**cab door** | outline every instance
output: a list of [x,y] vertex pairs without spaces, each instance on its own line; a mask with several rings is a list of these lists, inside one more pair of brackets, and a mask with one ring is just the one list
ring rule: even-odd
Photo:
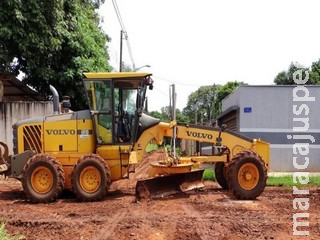
[[91,112],[94,123],[94,127],[96,132],[97,140],[98,144],[112,144],[114,136],[114,115],[112,110],[113,108],[113,101],[112,80],[99,80],[85,81],[85,87],[88,95],[90,112]]

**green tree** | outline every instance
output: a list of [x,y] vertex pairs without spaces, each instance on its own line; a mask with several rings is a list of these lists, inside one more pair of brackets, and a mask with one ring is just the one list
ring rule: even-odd
[[[171,121],[170,110],[169,111],[170,107],[168,105],[167,107],[163,107],[161,108],[161,112],[157,111],[152,111],[149,113],[148,114],[153,117],[157,118],[164,122],[169,122]],[[177,122],[184,123],[188,123],[189,121],[188,117],[183,114],[179,109],[176,109],[176,118]]]
[[215,95],[217,88],[216,84],[209,86],[202,86],[196,91],[192,93],[188,96],[188,100],[187,105],[183,110],[183,114],[187,116],[191,122],[197,123],[199,122],[203,123],[207,123],[213,120],[214,106],[214,101]]
[[148,112],[147,114],[155,118],[157,118],[161,120],[162,120],[162,114],[158,111],[150,111],[152,112]]
[[[294,78],[294,72],[299,71],[297,75],[295,76],[296,80],[298,78],[304,79],[306,78],[306,72],[309,72],[309,68],[302,67],[301,65],[291,63],[287,71],[283,71],[277,74],[277,75],[274,80],[275,85],[297,85],[294,81],[293,76]],[[309,74],[309,79],[307,83],[312,85],[320,83],[319,79],[319,75],[317,71],[320,65],[319,66],[319,61],[312,64],[312,70]],[[300,74],[302,74],[302,78],[300,76]],[[311,72],[315,71],[315,73]]]
[[178,123],[189,123],[190,121],[188,117],[189,116],[184,115],[183,112],[180,111],[180,109],[177,109],[176,114],[176,119]]
[[167,106],[168,107],[162,107],[160,112],[158,111],[152,111],[148,113],[147,114],[153,117],[160,119],[160,121],[165,122],[170,122],[170,113],[169,109],[171,109]]
[[5,71],[13,73],[16,75],[21,71],[25,74],[24,82],[36,89],[39,93],[48,98],[51,94],[49,90],[49,84],[56,87],[61,96],[68,95],[72,98],[73,109],[79,109],[85,106],[84,90],[82,84],[82,73],[89,71],[110,71],[111,68],[108,63],[109,58],[106,47],[106,44],[109,39],[107,35],[99,28],[99,17],[96,10],[102,2],[98,0],[76,0],[72,1],[62,0],[49,0],[45,1],[35,0],[2,0],[0,3],[0,20],[1,24],[0,33],[0,71]]
[[306,84],[310,84],[314,83],[316,85],[320,85],[320,59],[317,61],[312,63],[311,68],[311,70],[309,76],[310,78]]
[[124,63],[122,63],[122,72],[133,72],[133,70],[131,66],[131,65]]
[[215,107],[215,116],[216,116],[221,113],[222,109],[222,100],[228,96],[230,94],[238,87],[242,85],[247,85],[246,83],[234,81],[230,81],[225,84],[221,86],[219,86],[216,92],[215,103],[214,101]]

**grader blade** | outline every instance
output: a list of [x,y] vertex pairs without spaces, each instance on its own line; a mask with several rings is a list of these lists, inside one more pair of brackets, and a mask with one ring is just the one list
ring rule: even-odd
[[146,199],[155,199],[164,197],[178,193],[183,192],[189,191],[194,189],[198,189],[204,187],[202,179],[203,174],[204,170],[197,170],[189,172],[173,174],[164,176],[160,176],[146,179],[138,181],[136,187],[136,196],[137,200]]

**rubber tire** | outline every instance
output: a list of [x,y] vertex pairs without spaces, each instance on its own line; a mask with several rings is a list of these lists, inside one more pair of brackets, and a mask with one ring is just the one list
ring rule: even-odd
[[[243,200],[253,200],[257,198],[264,190],[266,185],[267,177],[267,170],[266,165],[261,156],[252,151],[246,150],[237,154],[230,162],[228,166],[227,175],[228,182],[229,184],[229,188],[232,193],[236,199]],[[248,163],[252,163],[257,167],[259,174],[259,179],[257,184],[252,190],[247,190],[241,187],[238,180],[238,173],[242,165]]]
[[223,189],[229,189],[229,187],[227,179],[225,175],[226,175],[225,163],[223,162],[217,162],[216,161],[214,170],[215,172],[215,176],[216,180]]
[[[76,196],[80,201],[86,202],[99,201],[103,199],[106,195],[110,186],[111,182],[111,177],[109,168],[107,164],[104,159],[100,156],[95,154],[88,154],[83,156],[82,156],[74,167],[72,172],[71,181],[72,185],[72,189]],[[99,171],[101,179],[101,183],[99,187],[95,192],[91,193],[87,192],[81,187],[80,182],[80,177],[82,170],[89,166],[95,167]]]
[[[36,203],[43,203],[52,202],[56,200],[60,196],[62,191],[64,187],[65,180],[64,171],[61,164],[52,156],[44,154],[37,154],[30,158],[25,165],[22,171],[23,176],[21,180],[23,189],[26,196],[29,201]],[[53,176],[53,184],[51,188],[48,193],[42,194],[37,192],[32,186],[31,182],[31,178],[33,173],[36,168],[41,166],[45,167],[50,170]]]

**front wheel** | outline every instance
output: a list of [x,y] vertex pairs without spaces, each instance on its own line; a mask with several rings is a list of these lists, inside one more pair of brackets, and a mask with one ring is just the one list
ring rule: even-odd
[[110,171],[108,166],[104,159],[97,155],[93,154],[89,154],[80,158],[76,164],[73,169],[71,178],[73,191],[79,200],[88,202],[89,201],[98,201],[104,198],[106,194],[111,183]]
[[27,198],[33,202],[38,203],[43,203],[55,201],[60,195],[64,187],[65,178],[63,169],[60,163],[53,157],[49,155],[43,154],[37,154],[28,160],[22,171],[23,176],[22,179],[22,185]]
[[257,198],[263,192],[266,185],[267,175],[267,169],[265,164],[260,155],[252,151],[247,150],[239,153],[232,159],[228,166],[227,177],[229,185],[229,188],[233,194],[237,199],[246,200],[253,200]]

